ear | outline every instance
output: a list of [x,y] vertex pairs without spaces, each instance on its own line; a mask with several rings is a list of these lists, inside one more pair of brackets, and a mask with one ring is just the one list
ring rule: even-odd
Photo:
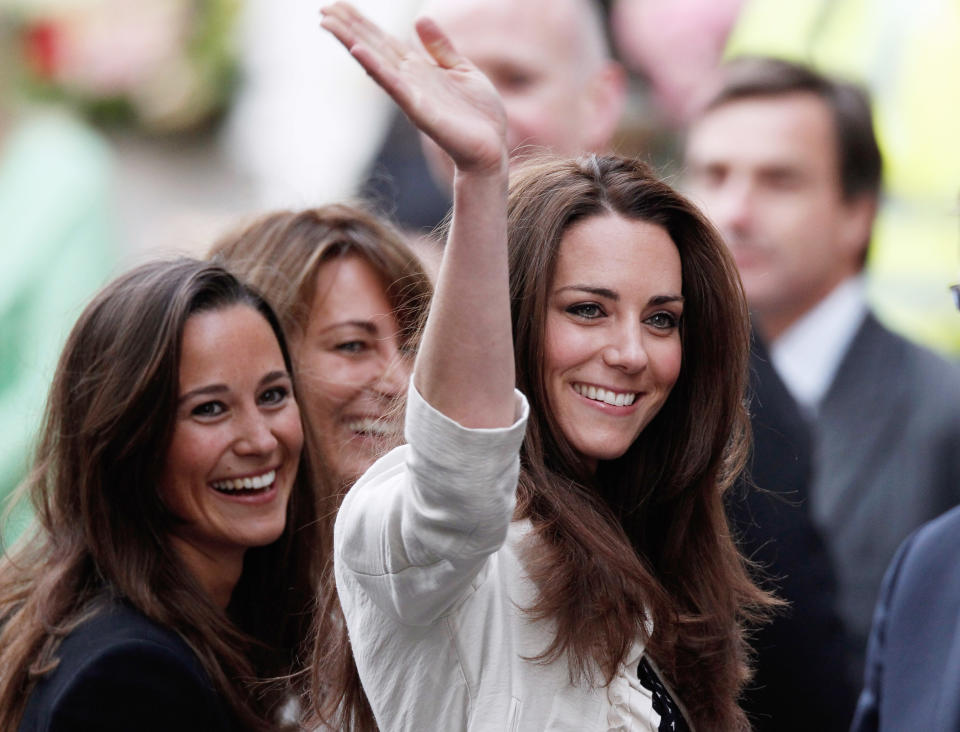
[[609,150],[614,135],[621,120],[626,98],[626,73],[620,64],[611,60],[606,62],[588,83],[583,120],[584,130],[584,149],[594,152],[605,152]]
[[843,203],[845,215],[839,230],[839,243],[848,261],[855,263],[857,272],[861,269],[866,259],[867,249],[870,243],[873,225],[878,209],[878,201],[875,195],[869,194],[858,194]]

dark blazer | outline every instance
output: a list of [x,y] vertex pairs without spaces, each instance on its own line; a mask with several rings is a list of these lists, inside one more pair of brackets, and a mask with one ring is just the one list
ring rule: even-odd
[[914,534],[900,547],[885,577],[870,637],[865,681],[853,726],[854,732],[873,730],[923,730],[927,732],[955,732],[960,730],[960,512],[958,508],[928,524]]
[[237,729],[227,708],[221,700],[192,650],[176,633],[158,625],[124,603],[116,602],[77,628],[63,640],[58,653],[60,664],[34,688],[19,727],[20,732],[118,732],[131,730],[165,732],[216,731]]
[[811,440],[808,427],[791,395],[773,368],[763,343],[756,339],[751,353],[750,400],[754,446],[749,475],[758,490],[742,484],[728,495],[727,509],[745,554],[767,570],[763,585],[790,603],[790,607],[754,634],[751,643],[756,652],[756,674],[741,703],[753,721],[755,730],[785,732],[796,730],[847,730],[853,711],[860,679],[853,680],[836,660],[844,646],[844,631],[838,615],[835,577],[824,543],[808,513],[809,482],[811,477]]
[[916,528],[960,503],[960,368],[886,330],[871,314],[858,330],[819,409],[814,429],[816,474],[811,489],[812,515],[826,542],[837,572],[841,612],[850,640],[847,657],[851,670],[861,677],[870,625],[884,573],[901,542]]

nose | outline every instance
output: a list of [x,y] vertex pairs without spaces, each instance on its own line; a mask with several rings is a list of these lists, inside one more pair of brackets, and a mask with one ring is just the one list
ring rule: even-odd
[[279,444],[277,437],[274,433],[269,416],[256,410],[241,420],[234,449],[238,455],[267,455],[275,451]]
[[607,345],[602,354],[604,363],[609,366],[627,373],[636,373],[641,371],[648,365],[648,356],[644,341],[644,335],[642,327],[639,323],[633,323],[626,327],[619,329],[614,340]]
[[752,225],[754,206],[754,198],[753,187],[748,181],[734,180],[727,183],[719,193],[708,212],[715,225],[723,232],[741,235],[749,232]]

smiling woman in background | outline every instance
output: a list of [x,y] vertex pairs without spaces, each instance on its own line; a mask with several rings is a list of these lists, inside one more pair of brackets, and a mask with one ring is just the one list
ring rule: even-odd
[[[313,666],[325,689],[337,689],[361,709],[369,710],[355,665],[332,572],[332,521],[345,492],[380,456],[402,442],[403,412],[417,338],[431,298],[431,282],[417,259],[407,247],[401,234],[380,218],[358,206],[335,204],[314,209],[271,213],[219,241],[209,254],[256,287],[273,304],[288,336],[298,378],[308,445],[321,456],[332,492],[322,497],[321,514],[325,519],[324,542],[316,552],[323,566],[316,634],[323,658]],[[339,706],[340,696],[325,695],[333,707]]]
[[348,488],[379,456],[402,441],[402,404],[411,372],[415,336],[429,304],[431,285],[424,270],[394,227],[360,207],[338,204],[296,212],[275,212],[220,240],[209,254],[259,290],[274,307],[288,337],[301,389],[299,397],[312,438],[335,482]]
[[109,284],[84,311],[68,339],[56,373],[34,467],[27,480],[39,522],[32,536],[0,563],[0,728],[28,730],[120,729],[180,730],[276,729],[291,689],[276,677],[299,671],[315,587],[316,503],[310,467],[301,458],[302,430],[285,342],[278,322],[265,301],[221,268],[190,260],[145,264]]

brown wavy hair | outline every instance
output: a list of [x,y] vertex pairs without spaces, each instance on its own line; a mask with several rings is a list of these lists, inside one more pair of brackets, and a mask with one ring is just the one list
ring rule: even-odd
[[[654,626],[646,648],[699,728],[731,730],[749,728],[736,700],[749,675],[743,622],[760,620],[775,601],[754,584],[731,536],[723,506],[723,493],[742,469],[749,445],[749,419],[743,402],[748,365],[749,317],[737,270],[720,237],[695,206],[660,180],[641,162],[620,157],[592,155],[575,160],[547,160],[525,167],[511,182],[508,213],[511,300],[518,386],[532,406],[521,456],[517,517],[531,519],[537,538],[527,556],[529,573],[539,592],[529,614],[556,623],[554,642],[537,658],[545,663],[566,655],[573,680],[588,678],[597,667],[608,684],[648,619]],[[553,414],[543,372],[547,302],[563,236],[575,223],[608,213],[661,226],[675,243],[681,258],[684,313],[681,327],[682,365],[678,380],[663,407],[622,457],[601,463],[593,475],[568,442]]]
[[[402,234],[386,221],[360,205],[333,204],[313,209],[270,213],[220,240],[209,253],[254,286],[273,304],[290,339],[298,339],[305,330],[315,295],[317,272],[321,265],[339,256],[358,255],[367,261],[386,284],[386,295],[400,328],[402,349],[414,351],[429,307],[432,286],[426,272],[406,244]],[[359,678],[333,576],[331,540],[322,545],[324,569],[315,636],[317,642],[311,674],[313,712],[316,720],[334,729],[377,730],[374,717]],[[333,519],[348,485],[324,496],[321,514],[326,523],[324,537],[331,539]],[[303,413],[311,445],[310,414]]]
[[405,346],[414,347],[429,305],[432,289],[429,277],[399,231],[388,222],[360,205],[332,204],[298,211],[281,211],[269,213],[220,239],[210,250],[208,257],[223,264],[262,293],[275,310],[288,337],[297,341],[304,332],[314,299],[318,268],[334,258],[356,254],[365,259],[387,285],[386,298],[393,308]]
[[179,520],[162,502],[157,488],[174,430],[183,329],[192,314],[244,304],[261,312],[277,337],[288,371],[292,366],[280,324],[265,300],[222,268],[188,259],[143,264],[107,285],[84,310],[66,342],[53,381],[34,465],[20,491],[29,491],[38,521],[32,533],[0,562],[0,729],[15,729],[36,681],[56,667],[60,640],[108,604],[120,598],[157,623],[178,633],[196,654],[223,699],[244,729],[277,729],[279,708],[289,696],[290,685],[279,678],[299,671],[308,646],[313,603],[317,585],[316,546],[324,541],[317,517],[314,474],[304,452],[288,505],[285,530],[273,544],[247,550],[242,573],[226,611],[216,606],[180,560],[169,539]]

